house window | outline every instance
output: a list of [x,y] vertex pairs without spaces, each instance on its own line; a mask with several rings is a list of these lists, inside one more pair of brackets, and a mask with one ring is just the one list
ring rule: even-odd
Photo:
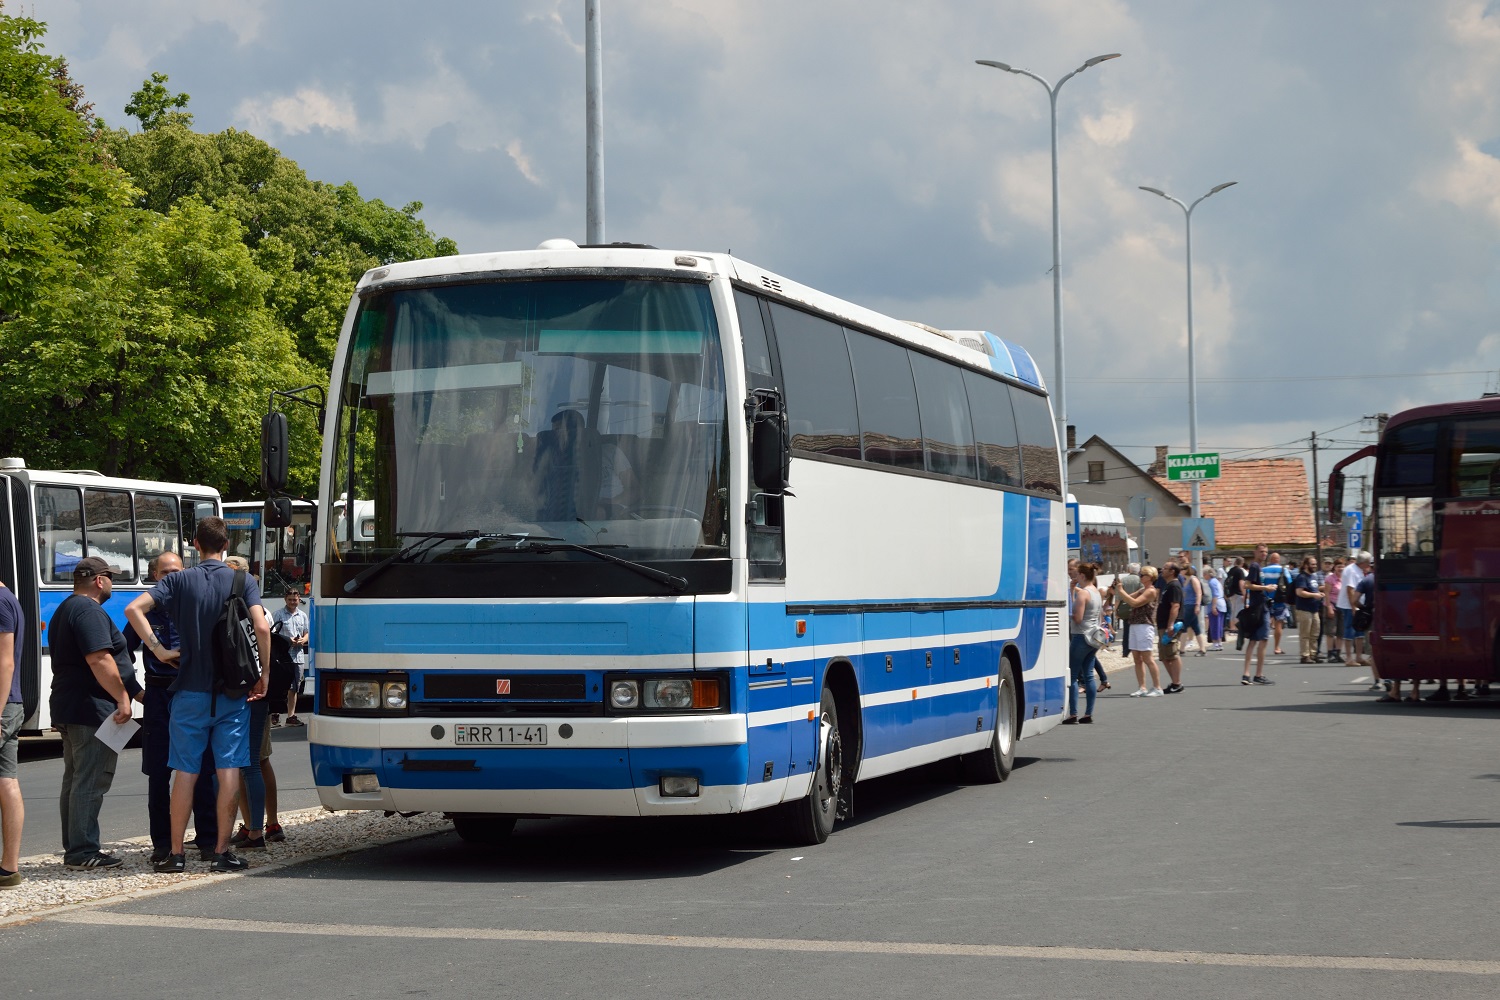
[[1089,461],[1087,483],[1102,483],[1105,481],[1104,470],[1104,462],[1100,461]]

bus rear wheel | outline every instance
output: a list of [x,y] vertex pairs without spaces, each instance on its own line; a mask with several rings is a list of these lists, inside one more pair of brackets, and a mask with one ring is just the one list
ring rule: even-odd
[[786,830],[793,843],[800,845],[822,844],[827,840],[834,826],[846,777],[844,739],[833,692],[826,687],[822,691],[818,739],[818,761],[809,792],[805,798],[785,805]]
[[492,846],[504,843],[511,837],[516,821],[515,816],[480,814],[469,814],[465,815],[453,815],[452,820],[457,834],[465,843],[482,846]]
[[1014,672],[1010,659],[1002,659],[998,679],[997,710],[994,729],[990,746],[984,750],[968,754],[963,757],[963,773],[968,781],[978,784],[998,783],[1007,780],[1013,768],[1017,730],[1017,705]]

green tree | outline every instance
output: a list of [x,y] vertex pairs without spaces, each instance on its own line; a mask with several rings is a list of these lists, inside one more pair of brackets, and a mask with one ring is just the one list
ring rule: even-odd
[[143,130],[151,130],[169,122],[189,126],[192,121],[192,114],[179,110],[185,108],[191,98],[185,93],[171,94],[166,87],[169,78],[165,73],[153,72],[149,80],[145,81],[140,89],[133,94],[131,100],[125,107],[125,113],[138,119]]

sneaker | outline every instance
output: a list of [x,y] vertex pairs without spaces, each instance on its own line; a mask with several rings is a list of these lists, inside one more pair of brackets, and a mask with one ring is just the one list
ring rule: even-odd
[[1070,724],[1077,724],[1078,720],[1076,716],[1069,716],[1063,719],[1061,724],[1067,725]]
[[290,727],[301,727],[305,725],[297,716],[293,715],[286,718],[285,722],[285,726]]
[[271,728],[278,728],[282,726],[280,715],[276,714],[271,714],[269,717],[269,724]]
[[1370,685],[1369,690],[1378,692],[1386,689],[1384,685],[1380,682],[1376,682]]
[[1149,691],[1143,687],[1132,693],[1128,697],[1136,698],[1146,696]]
[[1093,724],[1093,720],[1091,716],[1082,716],[1079,720],[1079,724]]
[[1186,689],[1179,683],[1173,683],[1164,689],[1164,694],[1170,694],[1179,693]]
[[264,839],[269,842],[281,843],[286,841],[286,836],[280,824],[269,824],[264,831]]
[[1269,686],[1274,684],[1275,682],[1263,676],[1257,676],[1253,678],[1253,684]]
[[185,855],[181,853],[169,853],[159,860],[152,860],[152,868],[159,873],[181,873],[185,871]]
[[1160,697],[1164,695],[1163,689],[1159,688],[1154,688],[1146,693],[1145,697]]
[[98,852],[77,862],[65,862],[64,868],[71,870],[111,869],[121,867],[124,863],[121,858],[102,852]]
[[20,886],[24,880],[23,876],[19,871],[0,874],[0,889],[7,888],[14,888]]
[[1249,675],[1243,675],[1240,681],[1241,685],[1249,685],[1252,683],[1251,679]]
[[229,849],[220,854],[216,855],[210,866],[211,870],[217,872],[229,872],[245,870],[248,866],[248,862],[236,855]]
[[248,838],[240,844],[235,845],[241,850],[249,850],[266,851],[266,837],[264,835],[257,838]]
[[245,845],[250,839],[249,830],[246,824],[241,823],[238,829],[229,842],[229,846],[234,847],[239,847]]

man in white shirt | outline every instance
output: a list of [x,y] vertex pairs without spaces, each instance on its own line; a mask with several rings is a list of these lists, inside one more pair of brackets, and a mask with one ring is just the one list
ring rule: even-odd
[[307,652],[309,637],[309,622],[307,614],[300,606],[300,593],[289,588],[284,597],[285,605],[271,613],[271,633],[284,637],[290,643],[292,660],[296,668],[295,679],[287,695],[287,713],[286,726],[302,726],[302,721],[295,715],[297,699],[301,691],[306,671]]
[[1340,647],[1344,661],[1352,665],[1369,665],[1364,657],[1364,641],[1362,633],[1356,633],[1353,627],[1351,597],[1355,595],[1357,586],[1364,578],[1373,561],[1372,554],[1361,550],[1343,571],[1336,606],[1338,610]]

